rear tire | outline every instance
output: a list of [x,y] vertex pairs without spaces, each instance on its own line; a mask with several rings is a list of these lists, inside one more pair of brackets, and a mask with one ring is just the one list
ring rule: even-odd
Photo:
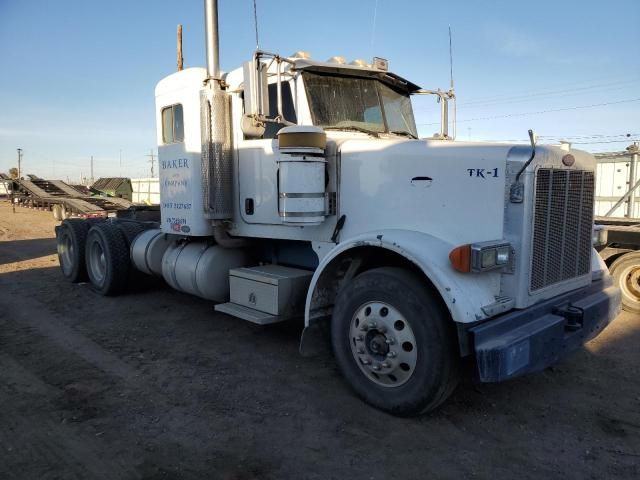
[[616,259],[610,266],[610,273],[613,277],[615,284],[620,287],[622,294],[622,308],[627,311],[634,313],[640,313],[640,251],[635,251],[624,254]]
[[114,223],[115,227],[118,228],[124,237],[128,248],[130,248],[131,244],[137,235],[138,235],[146,229],[145,226],[140,223],[133,221],[119,221]]
[[123,291],[127,286],[130,268],[129,250],[124,236],[118,228],[110,222],[95,224],[89,231],[87,237],[85,255],[87,273],[93,290],[102,295],[108,296],[115,295]]
[[56,238],[58,258],[63,275],[69,280],[74,283],[86,281],[87,275],[85,264],[85,244],[90,225],[87,221],[78,219],[69,219],[63,221],[59,227],[56,227]]
[[459,381],[459,360],[453,323],[448,312],[441,302],[419,277],[405,270],[386,267],[370,270],[357,276],[341,290],[336,301],[332,318],[332,344],[338,365],[342,373],[357,395],[366,402],[393,415],[410,416],[433,410],[448,398]]

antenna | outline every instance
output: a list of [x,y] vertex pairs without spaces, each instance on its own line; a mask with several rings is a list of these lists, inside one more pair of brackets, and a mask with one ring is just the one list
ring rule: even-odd
[[258,24],[258,20],[257,11],[256,0],[253,0],[253,10],[254,18],[255,34],[256,46],[256,50],[259,50],[259,43]]
[[453,90],[454,88],[453,69],[453,65],[452,44],[452,38],[451,27],[450,24],[448,28],[449,36],[449,45],[450,67],[450,89]]
[[371,56],[372,58],[375,54],[374,50],[375,38],[376,30],[377,16],[378,4],[378,0],[376,0],[374,6],[371,37]]

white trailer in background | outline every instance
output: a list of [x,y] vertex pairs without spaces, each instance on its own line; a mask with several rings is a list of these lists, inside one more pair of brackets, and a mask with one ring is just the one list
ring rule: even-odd
[[[368,403],[396,415],[410,415],[433,409],[448,398],[460,378],[461,357],[470,357],[479,382],[500,382],[550,366],[599,333],[619,312],[620,293],[592,246],[595,158],[587,152],[544,146],[526,145],[458,142],[450,129],[449,103],[456,100],[453,90],[426,90],[390,71],[384,59],[345,61],[341,56],[318,62],[303,51],[287,56],[257,51],[240,67],[224,73],[219,68],[217,1],[205,0],[207,68],[188,68],[165,77],[156,86],[156,115],[162,216],[157,224],[111,220],[95,223],[66,221],[57,231],[61,269],[67,278],[76,282],[88,276],[92,289],[107,296],[125,290],[130,269],[163,277],[173,288],[217,302],[216,310],[262,325],[289,320],[305,322],[300,347],[304,354],[319,353],[327,332],[340,370],[355,392]],[[430,139],[418,139],[411,99],[415,95],[436,95],[441,104],[441,130]]]
[[640,144],[634,143],[624,151],[596,154],[597,166],[596,202],[595,207],[595,222],[598,227],[600,237],[598,250],[610,269],[611,274],[621,289],[623,309],[640,314],[640,167],[639,158]]
[[160,191],[159,178],[131,178],[132,192],[132,202],[137,204],[156,205],[160,205]]
[[11,187],[12,181],[8,179],[0,178],[0,197],[9,197],[11,193]]

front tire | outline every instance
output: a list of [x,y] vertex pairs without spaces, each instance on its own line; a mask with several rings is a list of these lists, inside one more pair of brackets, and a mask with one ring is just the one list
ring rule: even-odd
[[383,267],[367,271],[357,276],[340,291],[335,305],[332,320],[332,344],[339,368],[357,395],[366,402],[389,413],[400,416],[410,416],[433,410],[448,398],[459,381],[459,369],[453,324],[448,312],[436,296],[416,275],[398,268]]

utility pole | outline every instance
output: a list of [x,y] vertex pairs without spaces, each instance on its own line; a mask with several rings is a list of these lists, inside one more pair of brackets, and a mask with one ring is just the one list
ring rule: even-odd
[[151,153],[145,156],[149,157],[150,157],[149,163],[150,162],[151,164],[151,178],[154,178],[154,171],[155,155],[153,149],[151,149],[150,152]]
[[93,185],[94,181],[94,158],[95,157],[91,156],[90,171],[90,176],[91,182]]
[[23,153],[22,154],[23,150],[21,148],[17,148],[18,158],[18,180],[22,179],[21,178],[21,161]]

